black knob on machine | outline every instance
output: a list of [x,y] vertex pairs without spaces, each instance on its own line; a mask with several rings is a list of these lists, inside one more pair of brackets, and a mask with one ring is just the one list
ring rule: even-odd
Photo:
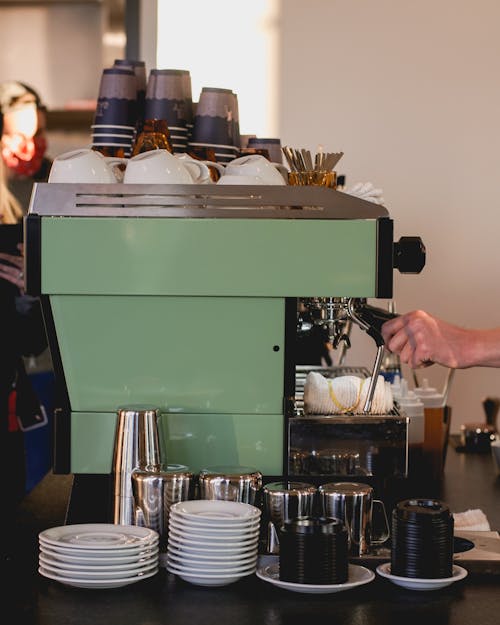
[[420,237],[414,236],[400,237],[399,242],[394,242],[393,247],[393,267],[397,269],[402,273],[409,274],[416,274],[420,273],[425,265],[426,255],[426,249]]

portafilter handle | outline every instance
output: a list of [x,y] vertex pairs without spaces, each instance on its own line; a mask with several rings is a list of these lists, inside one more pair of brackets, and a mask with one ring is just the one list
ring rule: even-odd
[[355,305],[355,300],[350,300],[354,303],[349,306],[349,313],[359,326],[363,329],[375,340],[377,347],[384,346],[384,340],[381,333],[382,325],[389,320],[400,316],[393,312],[364,303]]

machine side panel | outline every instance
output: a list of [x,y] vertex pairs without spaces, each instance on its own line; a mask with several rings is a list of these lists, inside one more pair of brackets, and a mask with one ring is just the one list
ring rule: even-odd
[[364,219],[342,220],[191,219],[75,218],[44,217],[42,232],[42,292],[50,294],[97,294],[292,297],[344,296],[349,297],[375,297],[377,293],[377,220]]
[[[255,467],[267,475],[279,475],[283,472],[282,459],[283,415],[235,415],[163,414],[160,425],[163,447],[167,462],[187,465],[194,472],[198,472],[207,465],[234,465]],[[105,474],[110,473],[112,465],[112,453],[117,416],[113,413],[72,413],[71,444],[71,471],[77,474],[100,473]]]
[[114,411],[123,404],[140,403],[155,404],[163,410],[182,413],[283,414],[284,342],[284,300],[277,298],[257,298],[98,296],[53,295],[50,299],[72,412]]
[[283,471],[283,434],[284,420],[282,415],[271,414],[247,415],[188,415],[162,414],[167,462],[185,464],[196,473],[208,466],[220,465],[231,466],[248,466],[256,468],[266,475],[281,475]]
[[383,218],[378,220],[378,251],[377,274],[377,291],[376,296],[382,298],[392,298],[393,294],[393,253],[388,253],[388,250],[392,251],[393,247],[393,221],[388,218]]

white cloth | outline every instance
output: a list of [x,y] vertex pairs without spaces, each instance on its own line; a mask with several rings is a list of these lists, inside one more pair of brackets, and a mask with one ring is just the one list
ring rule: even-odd
[[473,531],[490,531],[490,525],[486,516],[482,510],[478,509],[470,509],[466,511],[458,513],[453,513],[454,521],[454,530]]
[[[304,409],[306,414],[330,415],[352,413],[361,413],[365,404],[370,378],[360,378],[356,376],[340,376],[329,379],[316,372],[311,372],[307,375],[304,387]],[[371,414],[387,414],[393,407],[392,389],[385,381],[383,377],[379,375],[372,401]]]
[[385,201],[383,195],[383,191],[379,188],[375,188],[373,184],[370,182],[363,183],[359,182],[354,185],[345,191],[345,193],[352,195],[371,202],[376,204],[383,205]]

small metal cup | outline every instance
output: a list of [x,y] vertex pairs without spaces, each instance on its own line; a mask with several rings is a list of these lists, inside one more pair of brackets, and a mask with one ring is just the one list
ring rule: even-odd
[[315,500],[317,490],[314,485],[300,482],[291,482],[285,481],[266,484],[263,488],[263,495],[264,515],[267,522],[267,529],[266,552],[273,554],[279,553],[278,529],[286,522],[300,518],[313,516]]
[[[318,487],[321,512],[323,516],[340,519],[344,524],[348,532],[350,555],[358,557],[369,553],[371,545],[381,544],[389,538],[389,525],[383,501],[373,499],[373,488],[367,484],[350,482],[334,482]],[[372,521],[374,504],[380,507],[384,521],[384,526],[378,536],[374,534]]]
[[131,479],[134,499],[135,513],[134,524],[156,530],[160,536],[160,558],[166,553],[169,515],[170,507],[175,503],[192,499],[193,489],[193,474],[186,470],[170,469],[151,471],[139,469],[133,472]]
[[240,466],[212,466],[202,470],[199,475],[199,493],[200,499],[205,499],[234,501],[246,503],[253,505],[258,505],[258,498],[262,485],[262,473],[255,468]]

